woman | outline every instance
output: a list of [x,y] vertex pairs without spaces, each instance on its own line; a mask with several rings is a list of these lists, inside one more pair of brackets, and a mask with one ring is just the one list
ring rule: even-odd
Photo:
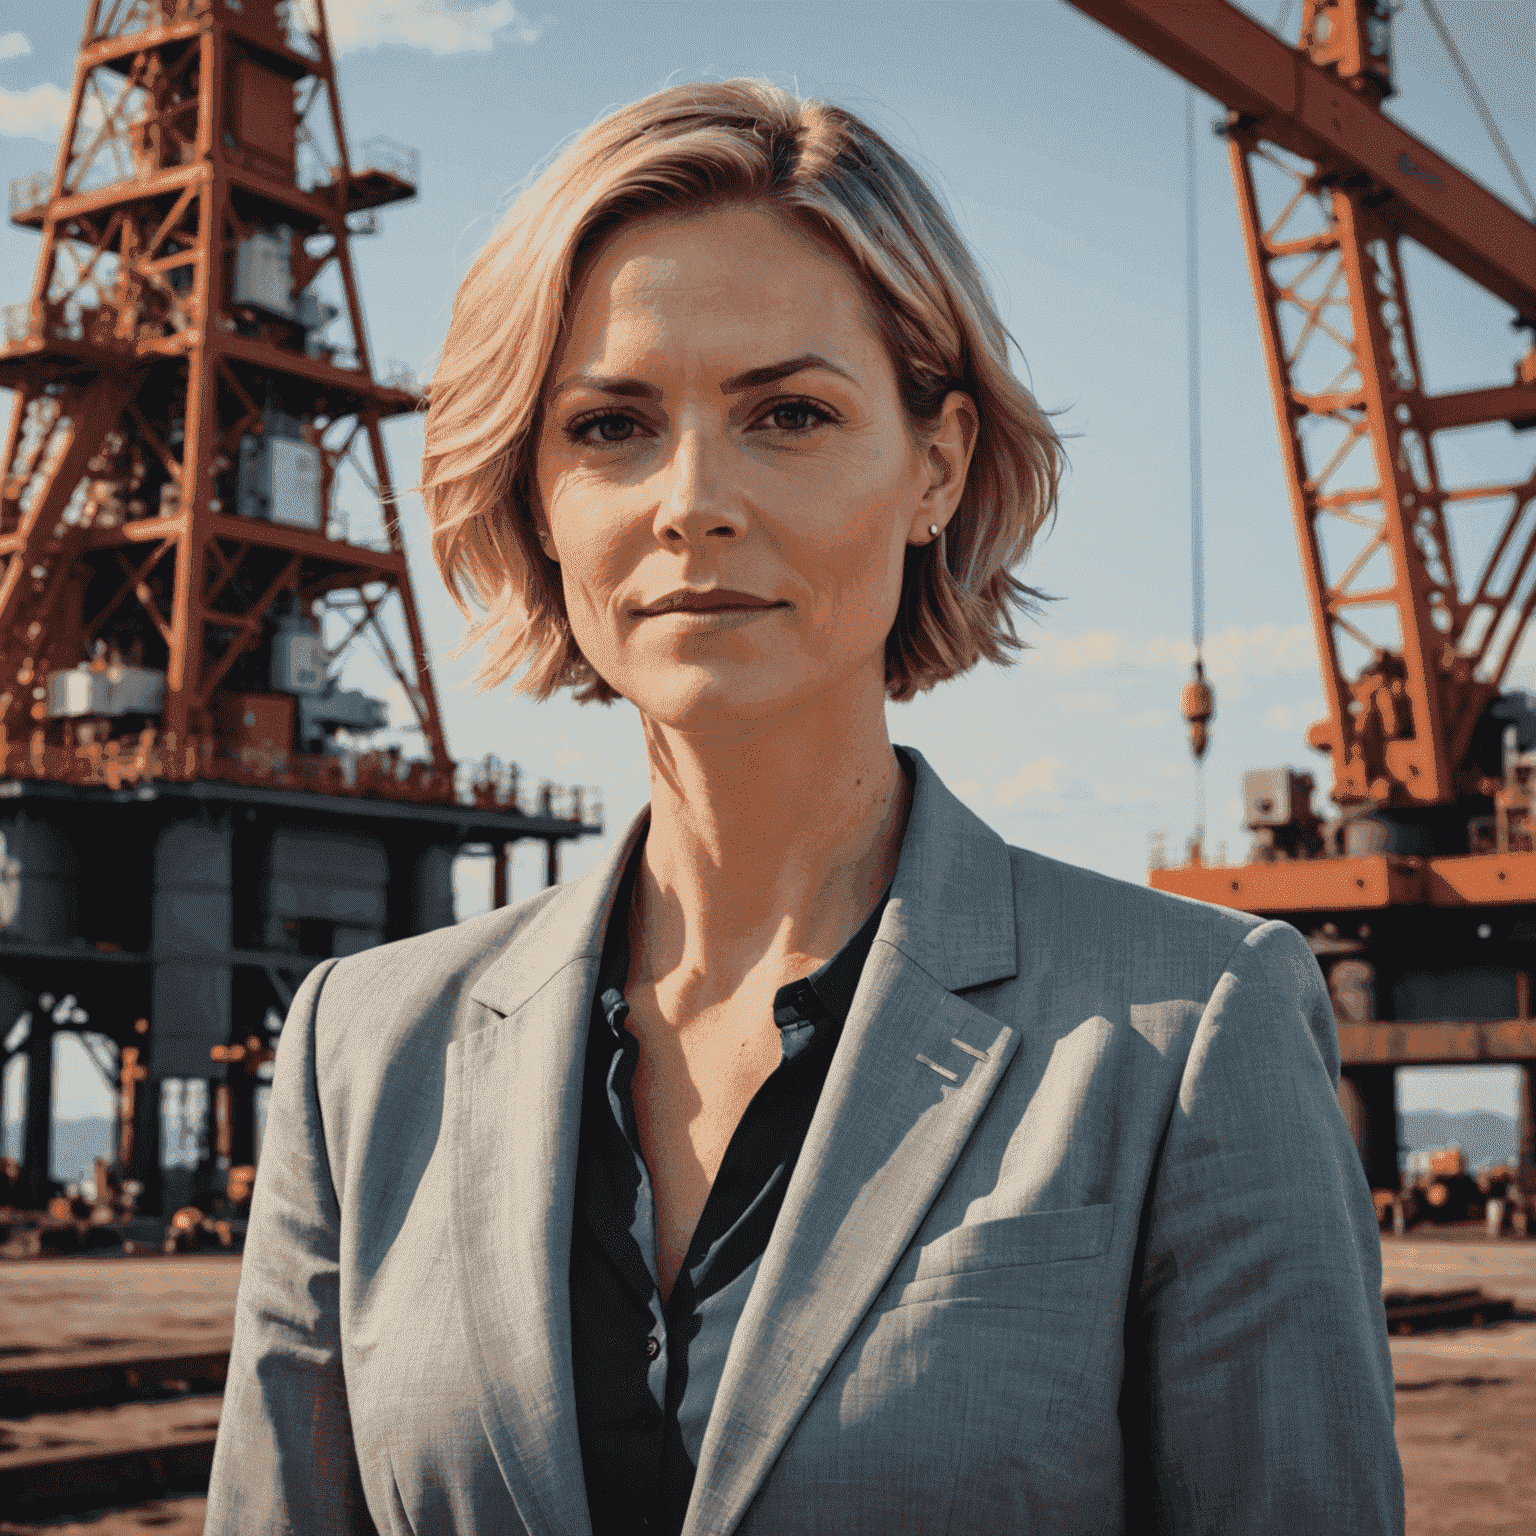
[[865,125],[838,110],[740,80],[664,91],[590,129],[524,193],[463,284],[427,421],[424,491],[446,580],[486,608],[487,681],[633,703],[643,723],[653,799],[597,872],[506,911],[316,969],[282,1034],[213,1481],[209,1530],[609,1533],[1401,1531],[1403,1508],[1373,1206],[1338,1105],[1336,1027],[1315,965],[1296,931],[1107,880],[1006,846],[886,733],[884,706],[1017,647],[1010,611],[1032,595],[1012,573],[1053,506],[1061,456],[1047,420],[1007,367],[1006,336],[972,260],[922,179]]

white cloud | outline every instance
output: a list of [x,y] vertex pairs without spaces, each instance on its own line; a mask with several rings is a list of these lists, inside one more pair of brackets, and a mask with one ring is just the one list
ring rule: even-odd
[[1022,659],[1025,665],[1038,670],[1055,671],[1069,671],[1092,667],[1105,668],[1122,658],[1125,646],[1125,638],[1117,633],[1102,630],[1074,636],[1051,632],[1032,642],[1032,648],[1025,652]]
[[0,61],[26,55],[32,52],[30,42],[24,34],[16,31],[0,34]]
[[[1193,646],[1187,638],[1169,635],[1134,637],[1117,631],[1099,630],[1077,635],[1045,634],[1023,657],[1026,667],[1057,674],[1096,669],[1127,677],[1139,669],[1184,672],[1193,664]],[[1204,650],[1208,675],[1216,682],[1244,676],[1270,676],[1307,671],[1316,665],[1310,626],[1266,624],[1248,627],[1235,625],[1207,638]]]
[[1050,794],[1054,790],[1056,773],[1063,765],[1062,760],[1052,755],[1043,755],[1022,766],[1014,777],[999,786],[996,797],[997,805],[1006,807],[1018,800],[1038,794]]
[[14,91],[0,87],[0,136],[34,138],[55,144],[63,130],[69,102],[68,92],[51,83],[42,83],[21,91]]
[[489,0],[468,4],[450,4],[445,0],[328,0],[326,14],[333,47],[337,53],[385,45],[407,46],[440,55],[492,49],[496,34],[510,27],[512,36],[524,44],[534,44],[546,29],[546,22],[536,22],[516,9],[511,0]]
[[1205,649],[1207,669],[1213,678],[1244,676],[1269,676],[1310,671],[1317,666],[1313,634],[1310,625],[1283,626],[1268,624],[1247,628],[1235,625],[1208,639]]

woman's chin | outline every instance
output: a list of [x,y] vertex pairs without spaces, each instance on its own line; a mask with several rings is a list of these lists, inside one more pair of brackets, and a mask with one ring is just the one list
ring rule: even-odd
[[756,664],[676,664],[635,671],[615,684],[648,721],[687,734],[706,734],[739,725],[757,724],[791,712],[814,690],[806,689],[806,678],[790,674],[781,666],[760,662]]

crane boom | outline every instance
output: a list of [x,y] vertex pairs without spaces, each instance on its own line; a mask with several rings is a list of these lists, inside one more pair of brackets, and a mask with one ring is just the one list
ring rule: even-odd
[[[1309,742],[1332,756],[1336,803],[1429,810],[1492,794],[1499,767],[1480,729],[1536,609],[1536,475],[1515,483],[1448,486],[1439,472],[1436,434],[1491,422],[1536,423],[1536,352],[1526,355],[1510,382],[1450,395],[1430,395],[1421,373],[1400,247],[1415,240],[1513,308],[1515,325],[1536,328],[1536,226],[1385,115],[1379,105],[1391,91],[1387,0],[1304,0],[1301,49],[1293,49],[1225,0],[1072,0],[1073,5],[1230,107],[1227,136],[1329,713],[1310,733]],[[1486,557],[1458,565],[1451,514],[1466,505],[1503,511]]]
[[1513,307],[1522,318],[1536,324],[1536,225],[1379,110],[1369,93],[1356,92],[1339,74],[1274,36],[1269,30],[1225,0],[1070,0],[1070,3],[1241,116],[1253,120],[1265,140],[1347,175],[1362,175],[1392,196],[1396,227]]

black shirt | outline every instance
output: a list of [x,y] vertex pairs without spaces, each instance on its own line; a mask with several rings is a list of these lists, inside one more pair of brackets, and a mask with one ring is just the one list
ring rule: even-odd
[[658,1286],[655,1212],[649,1176],[639,1146],[631,1095],[639,1045],[623,1024],[629,1010],[621,992],[628,974],[627,916],[639,859],[638,849],[621,884],[605,940],[586,1055],[570,1271],[573,1365],[581,1453],[594,1536],[676,1536],[683,1524],[705,1427],[733,1334],[784,1197],[885,905],[885,898],[840,952],[811,975],[779,988],[772,1008],[781,1039],[782,1060],[750,1101],[728,1145],[665,1307]]

